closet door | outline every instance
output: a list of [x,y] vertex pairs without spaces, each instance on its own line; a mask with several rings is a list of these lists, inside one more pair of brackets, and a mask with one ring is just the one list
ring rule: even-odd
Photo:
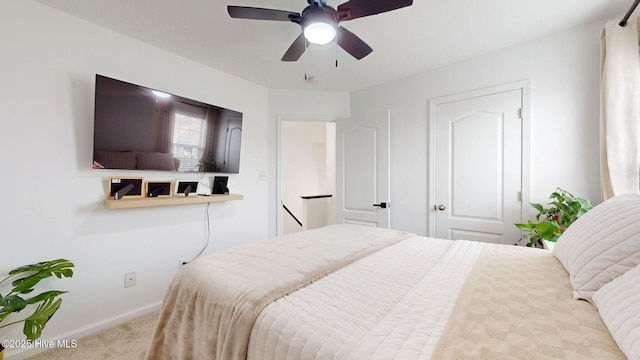
[[463,96],[435,104],[433,124],[435,143],[432,148],[435,152],[433,169],[434,195],[430,208],[434,222],[434,237],[450,239],[464,239],[496,243],[513,244],[521,238],[521,232],[513,225],[522,221],[523,129],[522,125],[523,89],[497,91],[481,95]]

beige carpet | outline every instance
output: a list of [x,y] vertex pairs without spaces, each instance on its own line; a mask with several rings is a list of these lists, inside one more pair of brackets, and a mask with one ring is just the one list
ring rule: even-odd
[[114,327],[86,337],[77,339],[77,348],[58,348],[50,350],[28,358],[30,360],[57,360],[61,359],[70,360],[98,360],[107,359],[130,360],[143,360],[156,324],[158,313],[157,311]]

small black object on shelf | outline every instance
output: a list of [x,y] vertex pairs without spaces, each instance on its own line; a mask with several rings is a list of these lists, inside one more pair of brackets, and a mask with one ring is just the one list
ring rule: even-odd
[[229,190],[227,186],[228,180],[228,176],[216,176],[214,177],[212,193],[215,194],[229,194]]
[[130,183],[128,184],[113,194],[114,198],[114,200],[119,200],[124,196],[128,194],[134,187],[134,185]]

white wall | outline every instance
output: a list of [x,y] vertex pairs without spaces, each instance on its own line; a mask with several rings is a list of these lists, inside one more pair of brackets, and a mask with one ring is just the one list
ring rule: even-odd
[[600,199],[598,163],[599,69],[599,33],[605,21],[601,21],[542,39],[389,83],[351,93],[351,115],[356,116],[384,109],[391,109],[391,198],[392,208],[391,227],[427,235],[427,212],[430,207],[427,197],[427,151],[428,99],[525,79],[531,80],[531,92],[530,201],[547,202],[548,195],[558,186],[598,203]]
[[[206,252],[267,237],[267,182],[260,180],[259,173],[268,169],[267,144],[268,90],[261,87],[56,11],[28,0],[0,2],[0,47],[3,51],[0,65],[0,128],[1,175],[0,226],[2,232],[0,256],[0,274],[23,264],[64,257],[76,263],[75,277],[46,284],[70,292],[64,295],[61,309],[46,327],[43,340],[63,335],[75,338],[80,334],[151,309],[159,304],[170,281],[178,268],[178,259],[193,256],[204,242],[205,205],[196,205],[116,210],[109,210],[103,205],[106,179],[109,175],[142,176],[151,179],[175,179],[176,173],[105,170],[92,170],[93,107],[94,79],[96,73],[167,91],[179,95],[244,112],[244,124],[240,174],[230,176],[229,187],[233,193],[244,194],[245,200],[211,204],[210,209],[212,240]],[[124,289],[124,272],[136,271],[138,286]],[[15,327],[5,338],[22,339],[21,327]]]

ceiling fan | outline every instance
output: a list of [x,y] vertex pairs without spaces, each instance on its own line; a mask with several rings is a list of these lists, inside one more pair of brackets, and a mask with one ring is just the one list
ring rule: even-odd
[[372,48],[357,36],[340,25],[340,22],[382,13],[412,5],[413,0],[350,0],[338,6],[337,10],[327,5],[326,0],[307,0],[309,5],[300,13],[281,10],[254,7],[234,6],[230,5],[227,7],[229,15],[234,18],[280,21],[290,21],[300,25],[303,31],[294,41],[282,57],[281,61],[297,61],[304,52],[307,46],[307,42],[321,45],[329,43],[335,39],[337,44],[356,59],[360,60],[372,52]]

